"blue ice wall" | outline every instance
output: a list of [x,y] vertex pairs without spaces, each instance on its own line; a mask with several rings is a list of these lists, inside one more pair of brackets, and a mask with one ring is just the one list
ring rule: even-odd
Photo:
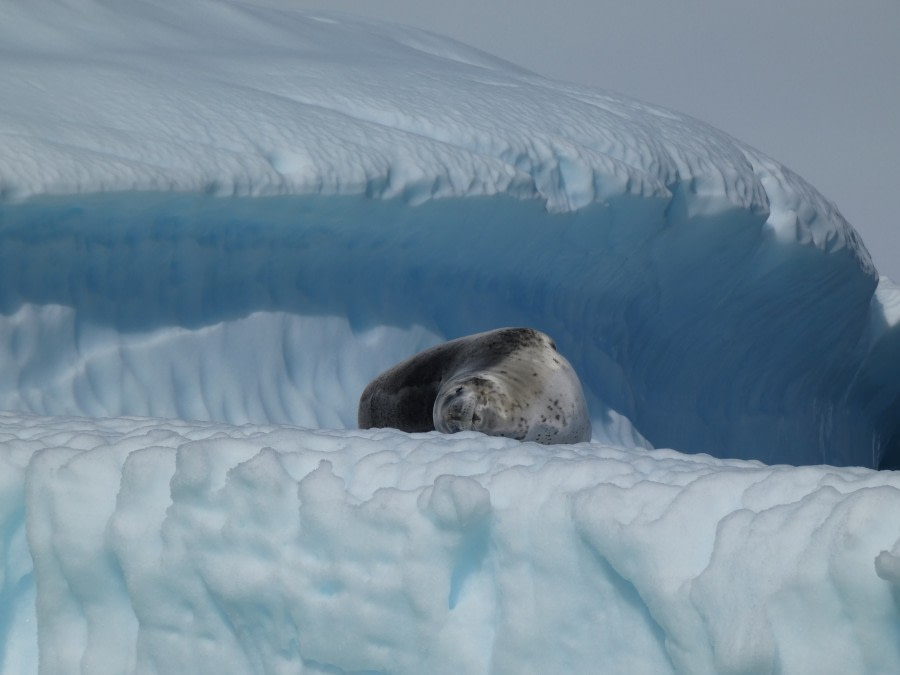
[[[353,426],[358,393],[370,378],[399,359],[437,341],[504,325],[530,325],[551,333],[583,378],[597,427],[610,426],[618,412],[654,445],[724,457],[755,458],[769,463],[878,465],[896,445],[897,379],[883,374],[898,361],[898,335],[879,314],[876,280],[851,249],[831,251],[779,240],[765,224],[766,214],[740,209],[713,217],[678,218],[671,201],[628,197],[566,213],[550,214],[540,201],[505,197],[445,198],[412,207],[407,201],[341,196],[230,198],[160,193],[119,193],[41,198],[0,207],[0,311],[8,346],[0,356],[6,376],[0,383],[0,407],[49,414],[156,414],[231,422],[285,422],[311,426]],[[322,373],[322,363],[334,363],[334,377]]]

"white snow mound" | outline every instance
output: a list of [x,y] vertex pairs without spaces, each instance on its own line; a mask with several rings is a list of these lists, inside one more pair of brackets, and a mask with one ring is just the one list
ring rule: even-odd
[[36,649],[30,627],[37,623],[42,673],[205,673],[772,672],[890,672],[900,661],[897,641],[900,474],[859,469],[767,467],[759,463],[588,444],[550,447],[469,433],[450,436],[379,431],[310,431],[284,427],[230,426],[127,418],[116,420],[0,416],[3,465],[0,502],[5,524],[1,626],[5,626],[5,673]]

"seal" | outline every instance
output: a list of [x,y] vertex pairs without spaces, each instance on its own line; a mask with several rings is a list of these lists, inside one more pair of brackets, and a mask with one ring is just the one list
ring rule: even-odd
[[591,422],[581,383],[569,362],[559,353],[553,340],[546,334],[531,328],[502,328],[456,339],[421,352],[384,372],[368,385],[360,398],[358,420],[360,429],[391,427],[410,432],[437,430],[446,433],[473,430],[488,434],[547,444],[583,442],[591,439]]

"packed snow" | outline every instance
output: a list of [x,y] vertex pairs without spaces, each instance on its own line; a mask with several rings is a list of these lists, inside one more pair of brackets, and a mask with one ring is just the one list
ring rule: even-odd
[[[900,667],[900,473],[881,469],[900,467],[900,288],[876,272],[860,238],[831,202],[778,162],[691,118],[606,92],[550,81],[436,35],[332,14],[299,12],[277,1],[8,0],[0,6],[0,334],[0,581],[0,662],[4,673],[549,673],[897,672]],[[593,417],[593,442],[554,448],[467,433],[449,436],[354,429],[358,396],[375,374],[443,340],[503,326],[532,326],[550,334],[581,376]]]
[[43,673],[316,673],[561,673],[890,672],[900,661],[896,632],[900,583],[900,475],[863,469],[770,467],[754,462],[592,444],[552,447],[466,432],[451,436],[380,431],[301,430],[282,426],[243,426],[136,419],[97,420],[5,414],[0,419],[4,445],[1,500],[6,533],[4,598],[7,672],[21,672],[38,649]]

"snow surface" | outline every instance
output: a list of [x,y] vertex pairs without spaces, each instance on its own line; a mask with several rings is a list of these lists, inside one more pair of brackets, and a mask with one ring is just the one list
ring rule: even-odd
[[[900,666],[900,538],[898,473],[856,467],[900,467],[900,288],[876,272],[859,237],[830,202],[780,164],[697,120],[604,92],[546,80],[442,37],[341,16],[293,11],[288,3],[215,0],[6,0],[0,7],[0,372],[0,530],[0,662],[8,673],[235,672],[648,672],[896,672]],[[358,395],[377,372],[441,340],[506,325],[528,325],[550,333],[581,376],[593,415],[594,443],[551,448],[470,434],[448,436],[353,430]]]
[[39,647],[42,673],[297,673],[373,672],[394,673],[721,673],[732,672],[889,673],[899,664],[900,535],[895,514],[900,513],[900,474],[859,469],[766,467],[762,463],[587,444],[552,448],[467,432],[451,436],[380,431],[337,431],[135,419],[99,420],[2,414],[0,420],[5,577],[0,625],[6,630],[6,672],[21,672]]

